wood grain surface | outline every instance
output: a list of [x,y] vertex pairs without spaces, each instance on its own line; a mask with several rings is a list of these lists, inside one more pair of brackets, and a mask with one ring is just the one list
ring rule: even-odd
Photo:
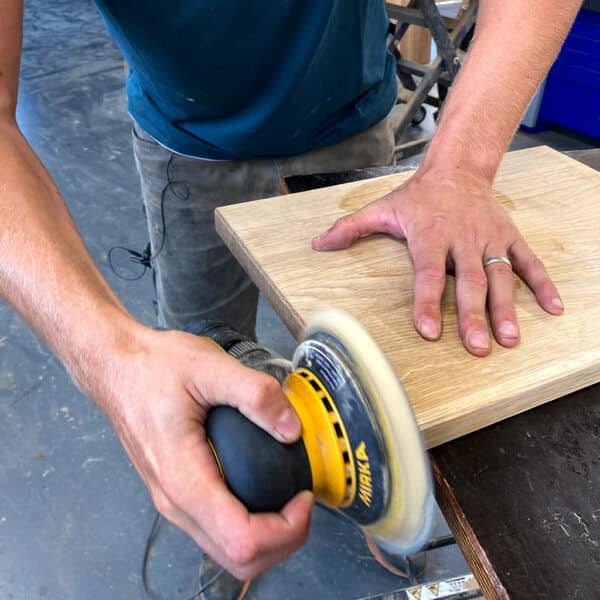
[[337,306],[352,313],[364,323],[388,357],[408,393],[428,447],[432,447],[581,388],[600,380],[600,175],[588,167],[544,146],[506,154],[494,186],[497,199],[508,211],[532,247],[542,259],[559,288],[567,309],[561,317],[552,317],[539,308],[529,289],[517,278],[515,294],[522,341],[518,348],[507,350],[494,343],[490,357],[477,359],[465,351],[458,336],[453,277],[449,279],[443,302],[444,332],[439,342],[426,342],[415,332],[412,322],[412,264],[404,243],[381,234],[363,239],[347,250],[322,253],[312,251],[309,240],[340,217],[392,190],[409,176],[405,173],[217,209],[216,222],[219,234],[297,338],[313,312],[325,306]]

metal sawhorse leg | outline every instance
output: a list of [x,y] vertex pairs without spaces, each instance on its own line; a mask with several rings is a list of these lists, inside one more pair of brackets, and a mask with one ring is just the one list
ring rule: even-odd
[[[398,101],[403,107],[397,111],[394,125],[397,142],[396,151],[396,159],[406,158],[423,150],[431,138],[423,138],[406,142],[402,141],[424,104],[434,106],[439,110],[461,65],[462,49],[475,24],[478,1],[463,2],[457,16],[451,19],[442,16],[434,0],[410,0],[401,3],[397,0],[389,0],[386,4],[390,18],[397,21],[396,25],[391,27],[387,45],[396,58],[399,83]],[[409,25],[425,26],[430,32],[437,47],[437,56],[429,65],[421,64],[403,58],[398,47],[398,43],[408,30]],[[432,88],[437,85],[437,96],[432,95]]]

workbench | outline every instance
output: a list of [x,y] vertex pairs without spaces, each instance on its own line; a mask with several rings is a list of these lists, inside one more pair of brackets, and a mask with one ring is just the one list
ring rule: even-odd
[[[598,599],[600,592],[600,385],[594,385],[436,448],[431,452],[438,501],[460,546],[487,597],[492,598],[559,598]],[[600,171],[600,149],[568,153]]]
[[[482,589],[488,598],[598,598],[600,587],[600,385],[594,385],[436,447],[430,451],[438,502]],[[397,172],[397,167],[340,173],[287,178],[285,184],[293,192]],[[595,149],[570,154],[596,169],[600,168],[600,150]]]

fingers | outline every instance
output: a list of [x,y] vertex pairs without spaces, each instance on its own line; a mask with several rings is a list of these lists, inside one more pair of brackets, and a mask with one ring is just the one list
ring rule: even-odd
[[468,351],[477,356],[486,356],[490,351],[491,347],[488,333],[486,315],[486,301],[488,290],[488,283],[480,253],[474,247],[464,246],[454,251],[453,256],[456,267],[456,290],[459,321],[459,330],[464,346]]
[[[518,327],[514,303],[514,279],[512,270],[509,265],[502,262],[495,262],[486,267],[489,288],[488,295],[488,305],[492,327],[497,342],[506,347],[514,347],[519,343],[520,335]],[[533,291],[540,306],[550,313],[555,315],[563,313],[564,307],[557,290],[546,271],[544,265],[535,255],[523,239],[519,237],[510,247],[508,252],[487,250],[487,256],[509,256],[514,270],[520,275]]]
[[401,187],[355,213],[339,219],[328,231],[313,239],[313,249],[320,250],[346,248],[360,238],[378,232],[390,234],[407,239],[415,269],[413,319],[415,327],[424,338],[434,340],[439,338],[442,328],[440,308],[445,282],[445,267],[453,265],[457,278],[457,299],[460,334],[465,348],[476,356],[486,356],[492,349],[488,330],[486,308],[494,336],[498,343],[506,347],[516,346],[520,339],[514,303],[514,279],[510,266],[497,261],[484,269],[483,261],[491,256],[507,256],[512,262],[514,270],[529,285],[541,307],[551,314],[561,314],[564,309],[559,294],[541,262],[531,251],[507,214],[496,202],[491,192],[490,181],[458,170],[446,173],[442,178],[439,172],[422,168]]
[[301,425],[296,413],[276,379],[264,373],[245,367],[238,361],[224,353],[215,349],[210,356],[210,360],[203,360],[202,371],[194,372],[193,379],[194,387],[209,405],[227,404],[236,407],[246,416],[281,442],[292,442],[298,439],[301,433]]
[[[236,566],[243,572],[259,573],[288,556],[302,546],[306,541],[309,529],[311,512],[314,504],[314,495],[310,492],[304,491],[297,495],[284,507],[280,513],[260,514],[249,514],[249,527],[245,534],[254,541],[240,546],[242,551],[237,557]],[[239,541],[233,546],[235,555],[235,550],[239,547]]]
[[[495,262],[485,267],[485,271],[488,281],[488,306],[492,328],[497,342],[506,347],[515,347],[519,342],[520,337],[514,303],[514,279],[511,267],[503,262]],[[502,251],[496,252],[488,250],[485,259],[494,256],[503,256],[507,253]]]
[[272,377],[262,373],[256,373],[249,368],[242,392],[235,397],[231,396],[230,401],[234,403],[244,415],[283,442],[291,442],[297,440],[301,433],[301,423],[294,409],[282,390],[278,382]]
[[446,263],[448,251],[448,247],[439,237],[429,238],[425,236],[416,236],[415,241],[410,244],[410,251],[413,258],[414,272],[414,287],[413,320],[416,329],[423,337],[429,340],[435,340],[440,337],[442,325],[440,306],[446,280]]
[[228,543],[224,546],[222,564],[239,579],[254,577],[285,558],[302,546],[306,541],[309,529],[311,511],[313,506],[313,495],[309,492],[302,492],[292,499],[279,513],[257,514],[247,514],[243,525],[239,527],[233,536],[228,536]]
[[361,210],[338,219],[330,229],[316,237],[312,241],[312,248],[321,251],[347,248],[360,238],[377,232],[394,234],[400,237],[406,237],[402,226],[399,222],[395,211],[386,197],[381,199],[366,206]]
[[241,579],[255,576],[299,548],[306,540],[314,496],[309,492],[303,492],[291,500],[280,513],[250,514],[229,492],[215,470],[205,467],[210,459],[208,446],[198,440],[179,448],[177,464],[179,468],[169,471],[170,477],[162,482],[162,491],[155,500],[161,514],[184,530],[207,552],[229,571]]
[[[217,511],[209,521],[206,509],[199,516],[197,542],[203,548],[210,547],[212,556],[230,572],[240,579],[253,577],[287,557],[305,543],[308,533],[313,502],[313,495],[309,492],[302,492],[295,497],[278,513],[250,514],[241,505],[233,506],[226,502],[216,501]],[[206,541],[205,531],[210,531],[210,538]]]
[[542,262],[531,250],[523,238],[519,238],[509,249],[509,256],[513,265],[515,272],[519,274],[531,289],[535,295],[538,302],[542,308],[551,314],[558,315],[564,311],[564,307],[557,289],[551,280]]

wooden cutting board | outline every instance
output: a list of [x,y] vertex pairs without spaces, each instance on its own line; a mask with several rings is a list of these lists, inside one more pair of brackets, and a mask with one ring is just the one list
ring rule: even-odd
[[410,175],[405,173],[220,208],[216,214],[217,231],[297,338],[313,312],[328,305],[348,310],[365,325],[386,354],[407,391],[428,447],[440,444],[596,382],[600,380],[600,173],[546,147],[540,147],[506,154],[494,186],[498,201],[507,209],[535,252],[543,259],[562,296],[567,310],[561,317],[549,316],[539,307],[529,289],[517,278],[515,295],[523,342],[515,349],[505,349],[494,343],[491,356],[476,359],[465,351],[458,336],[453,277],[449,279],[443,302],[444,331],[438,342],[425,342],[414,330],[412,322],[412,265],[404,243],[383,235],[365,238],[346,250],[321,253],[311,250],[310,239],[343,215],[394,189]]

